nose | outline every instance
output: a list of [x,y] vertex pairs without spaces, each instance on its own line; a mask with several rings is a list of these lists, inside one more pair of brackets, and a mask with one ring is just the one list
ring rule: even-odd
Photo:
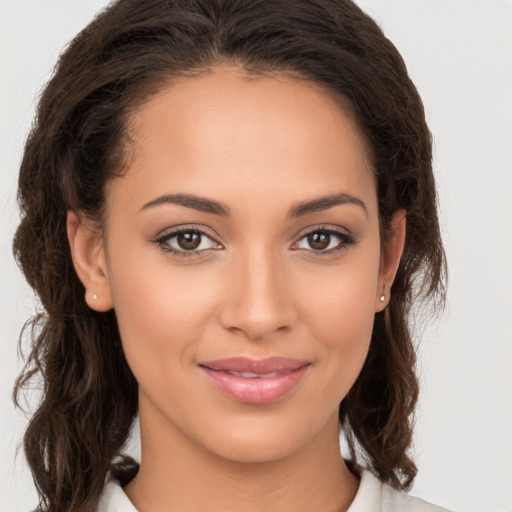
[[224,328],[234,333],[242,333],[251,340],[262,340],[270,337],[278,332],[286,332],[292,327],[298,317],[293,302],[291,290],[292,284],[288,273],[279,259],[268,250],[260,250],[249,252],[243,256],[236,257],[228,279],[220,316],[220,322]]

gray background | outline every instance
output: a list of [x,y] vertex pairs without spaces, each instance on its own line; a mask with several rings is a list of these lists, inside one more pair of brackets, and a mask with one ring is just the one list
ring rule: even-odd
[[[512,8],[511,0],[357,0],[360,5],[378,21],[401,52],[422,95],[435,141],[435,164],[441,204],[441,222],[450,265],[448,309],[439,322],[427,325],[420,344],[422,394],[417,418],[416,457],[420,471],[412,493],[455,510],[471,512],[506,512],[512,510],[512,341],[510,317],[512,313]],[[0,433],[0,512],[27,512],[37,503],[32,481],[21,452],[14,457],[27,419],[14,409],[10,397],[13,382],[21,367],[17,354],[17,338],[22,325],[34,310],[34,298],[11,257],[11,240],[17,222],[16,177],[24,140],[31,122],[38,93],[47,79],[61,49],[106,2],[101,0],[0,0]]]

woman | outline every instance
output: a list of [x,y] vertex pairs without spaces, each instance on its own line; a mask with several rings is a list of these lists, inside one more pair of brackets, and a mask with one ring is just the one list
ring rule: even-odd
[[[38,319],[32,354],[17,384],[18,391],[37,374],[44,379],[44,397],[25,434],[25,451],[41,496],[43,511],[122,510],[351,510],[439,510],[398,491],[410,487],[417,470],[408,452],[418,387],[414,371],[415,355],[408,326],[409,308],[429,298],[442,302],[444,266],[431,165],[431,142],[420,99],[397,51],[371,19],[349,1],[206,1],[122,0],[114,3],[72,41],[42,96],[36,125],[27,143],[20,173],[22,220],[15,239],[15,252],[28,281],[40,296],[46,314]],[[140,466],[121,453],[136,413],[140,417],[142,454]],[[341,424],[352,457],[344,461],[337,442]]]

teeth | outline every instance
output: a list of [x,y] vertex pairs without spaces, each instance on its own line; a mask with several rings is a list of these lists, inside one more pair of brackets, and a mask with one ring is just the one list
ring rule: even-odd
[[227,371],[225,372],[229,374],[245,378],[270,378],[278,376],[282,374],[282,372],[277,372],[279,371],[268,373],[260,374],[249,372]]

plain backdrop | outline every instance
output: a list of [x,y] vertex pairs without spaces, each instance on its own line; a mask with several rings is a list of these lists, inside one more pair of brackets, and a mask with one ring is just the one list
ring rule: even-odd
[[[423,99],[435,144],[435,167],[440,196],[442,229],[448,255],[450,276],[447,311],[438,322],[428,324],[419,345],[422,392],[418,411],[415,450],[419,473],[412,493],[456,511],[512,512],[512,163],[512,2],[508,0],[357,0],[361,7],[374,17],[401,52]],[[66,44],[107,1],[101,0],[0,0],[0,403],[0,512],[29,512],[38,502],[22,452],[15,456],[28,418],[14,408],[11,399],[12,384],[22,365],[17,355],[17,340],[22,325],[34,311],[34,298],[12,258],[11,242],[18,218],[16,199],[17,170],[39,92],[50,75],[55,60]]]

